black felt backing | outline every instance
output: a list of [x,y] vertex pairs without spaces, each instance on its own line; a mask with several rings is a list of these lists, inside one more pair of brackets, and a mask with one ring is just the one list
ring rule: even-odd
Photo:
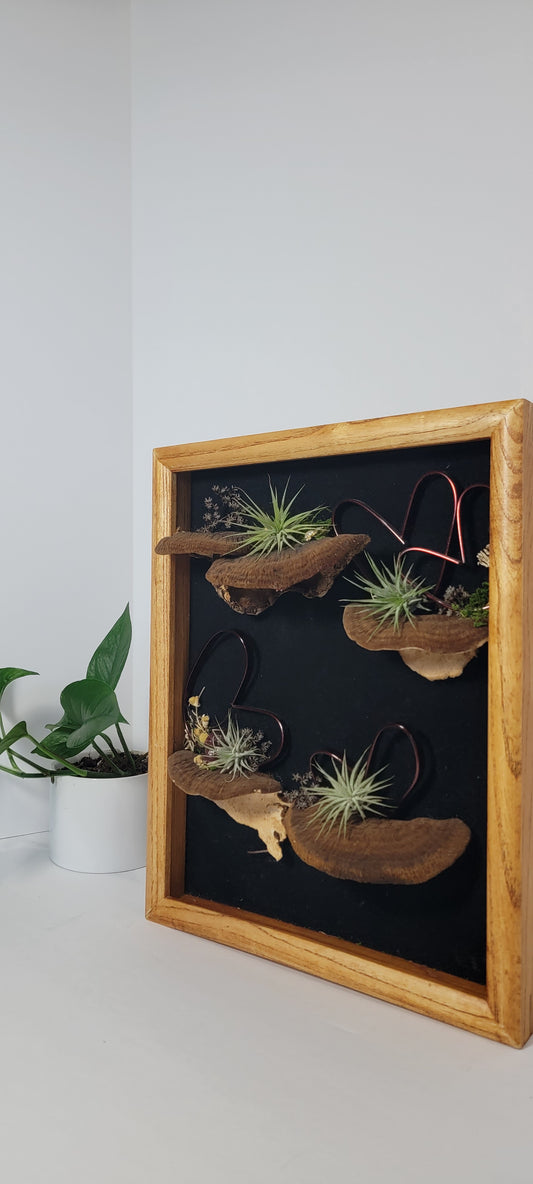
[[[248,638],[252,660],[244,703],[278,713],[287,729],[286,750],[271,772],[290,789],[294,772],[305,772],[313,750],[347,751],[351,763],[368,747],[377,731],[386,723],[401,722],[415,735],[422,757],[422,777],[400,816],[461,817],[472,829],[472,842],[456,865],[423,886],[362,885],[329,877],[300,862],[286,840],[281,862],[256,852],[262,845],[255,831],[234,823],[215,803],[199,798],[187,799],[186,893],[309,928],[478,982],[485,981],[485,932],[487,647],[483,647],[460,678],[431,683],[408,669],[396,652],[367,653],[345,637],[340,600],[355,592],[343,577],[351,577],[353,564],[322,599],[308,599],[290,592],[257,618],[234,613],[203,578],[210,561],[191,559],[190,665],[210,636],[218,629],[237,629]],[[449,474],[460,490],[473,483],[489,481],[489,442],[484,442],[403,450],[202,472],[192,475],[192,529],[199,529],[213,485],[238,485],[266,508],[269,476],[280,493],[289,478],[291,492],[304,486],[295,509],[334,505],[346,498],[360,498],[400,529],[411,489],[422,473],[439,469]],[[205,686],[202,708],[223,721],[243,668],[239,643],[232,639],[217,647],[198,675],[195,691]],[[444,550],[452,500],[446,481],[430,481],[416,506],[409,543]],[[488,574],[476,565],[476,554],[488,541],[488,497],[482,491],[465,498],[466,567],[448,567],[446,581],[476,587]],[[342,530],[371,534],[370,553],[388,563],[399,546],[389,533],[360,509],[351,506],[342,514]],[[409,745],[397,741],[384,745],[380,754],[396,775],[392,793],[398,797],[410,778]],[[440,564],[412,558],[417,572],[435,579]],[[242,717],[241,723],[266,724],[260,717]],[[365,572],[364,558],[356,565]]]

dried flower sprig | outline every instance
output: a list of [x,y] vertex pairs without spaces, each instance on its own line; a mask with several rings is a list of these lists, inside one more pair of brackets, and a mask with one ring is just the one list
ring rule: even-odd
[[212,488],[212,496],[204,497],[204,510],[202,531],[207,532],[219,529],[230,529],[241,526],[241,517],[239,511],[239,502],[240,492],[235,485],[222,485],[214,484]]
[[469,594],[462,585],[450,585],[444,593],[443,600],[448,606],[447,612],[444,607],[439,608],[439,612],[447,616],[458,616],[471,619],[475,627],[488,625],[488,609],[489,585],[486,581]]
[[185,747],[194,753],[194,762],[201,767],[224,773],[233,778],[237,776],[250,776],[268,758],[271,742],[265,739],[263,733],[247,727],[241,728],[229,712],[225,728],[219,722],[212,726],[209,715],[201,712],[201,691],[199,695],[191,696],[188,701],[188,709],[185,724]]
[[350,769],[345,751],[341,760],[335,758],[334,772],[330,773],[317,763],[316,768],[321,780],[315,780],[306,790],[314,796],[313,820],[322,821],[320,834],[338,827],[340,833],[345,836],[349,822],[355,819],[362,820],[371,815],[382,815],[390,805],[382,796],[382,791],[392,783],[393,778],[380,776],[385,772],[386,765],[372,774],[367,771],[368,749]]
[[411,577],[412,568],[403,571],[403,558],[399,556],[394,557],[392,569],[385,565],[379,566],[368,553],[366,557],[373,573],[374,579],[357,575],[353,581],[345,577],[347,582],[367,593],[366,597],[341,600],[343,604],[360,606],[366,608],[370,615],[377,619],[377,629],[392,622],[394,631],[398,632],[402,621],[412,622],[414,611],[428,611],[429,606],[424,603],[428,593],[432,592],[432,585],[425,585],[422,579]]
[[478,552],[477,557],[477,561],[478,565],[488,568],[490,567],[490,543],[488,543],[483,549]]
[[295,784],[289,788],[282,788],[280,792],[280,796],[285,803],[293,806],[297,809],[305,809],[314,804],[315,799],[310,788],[316,779],[308,770],[305,774],[296,773],[292,774],[292,779]]
[[438,608],[438,614],[450,617],[458,615],[461,609],[468,601],[469,595],[463,585],[459,584],[457,585],[449,585],[446,589],[442,596],[442,602]]
[[207,739],[210,720],[207,714],[201,713],[200,708],[200,701],[205,689],[205,686],[199,694],[189,697],[188,702],[187,714],[185,720],[185,747],[192,751],[196,751],[197,746],[203,746]]

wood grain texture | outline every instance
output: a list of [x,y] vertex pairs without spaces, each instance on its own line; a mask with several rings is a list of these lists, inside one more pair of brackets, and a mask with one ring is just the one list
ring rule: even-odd
[[522,991],[521,874],[521,825],[523,778],[522,755],[522,718],[523,568],[523,484],[522,480],[524,407],[520,404],[503,416],[491,439],[491,478],[489,611],[489,719],[487,809],[488,816],[487,851],[487,980],[489,1004],[511,1043],[520,1044],[526,1037],[523,1025]]
[[[170,811],[166,761],[175,747],[180,713],[174,696],[175,652],[177,646],[183,686],[186,665],[187,629],[185,607],[179,608],[176,627],[176,588],[184,606],[187,595],[187,575],[172,576],[179,560],[166,556],[154,557],[150,774],[150,829],[147,899],[148,915],[160,922],[277,961],[515,1046],[523,1044],[532,1031],[533,962],[533,879],[532,800],[533,794],[532,595],[533,409],[529,403],[514,401],[227,440],[157,449],[154,460],[154,542],[187,522],[177,522],[174,510],[174,474],[209,468],[486,439],[491,439],[491,536],[489,666],[487,957],[487,989],[336,939],[210,902],[193,900],[175,891],[181,877],[170,864]],[[177,852],[184,850],[184,821],[175,815],[171,827],[182,827]],[[168,892],[172,869],[173,895]]]
[[[184,555],[175,558],[170,564],[174,574],[174,605],[172,646],[174,651],[174,669],[173,680],[169,688],[170,700],[174,702],[173,730],[165,737],[167,749],[171,752],[182,745],[184,737],[184,708],[183,699],[189,668],[190,567],[191,559]],[[169,825],[171,830],[170,867],[167,872],[168,877],[172,876],[172,892],[181,894],[184,890],[185,878],[186,814],[186,796],[174,787],[172,792]],[[177,473],[176,480],[175,522],[179,529],[186,531],[190,524],[190,511],[191,495],[189,474]],[[169,715],[169,728],[172,721]]]
[[506,411],[517,405],[517,400],[399,416],[294,429],[272,433],[158,448],[155,452],[158,462],[176,472],[274,462],[371,451],[432,445],[490,438]]
[[162,900],[152,914],[152,920],[257,955],[373,996],[494,1039],[501,1039],[500,1031],[487,1003],[484,988],[389,955],[384,955],[347,942],[239,910],[184,896],[180,901]]
[[[147,870],[146,892],[147,908],[151,908],[152,901],[168,895],[170,859],[170,805],[171,787],[166,768],[169,751],[164,751],[170,732],[174,730],[174,696],[170,690],[174,682],[175,657],[174,634],[174,574],[169,557],[163,559],[154,556],[152,564],[151,609],[150,741],[149,748]],[[176,508],[176,480],[171,471],[159,463],[154,456],[153,469],[152,535],[156,541],[174,528]]]
[[533,406],[529,403],[523,403],[524,430],[523,449],[522,533],[523,537],[522,577],[523,595],[522,644],[522,778],[521,859],[522,889],[522,923],[521,942],[523,954],[522,979],[522,1022],[520,1041],[525,1042],[533,1031]]
[[[173,563],[171,557],[153,555],[152,572],[149,785],[146,900],[150,910],[153,900],[169,894],[172,850],[174,882],[184,879],[186,797],[174,789],[167,770],[168,756],[183,739],[183,729],[181,696],[176,694],[176,686],[184,688],[188,661],[189,584],[189,558],[181,557]],[[154,543],[165,533],[170,533],[176,524],[186,529],[190,514],[190,478],[184,474],[174,475],[154,457],[152,534]]]

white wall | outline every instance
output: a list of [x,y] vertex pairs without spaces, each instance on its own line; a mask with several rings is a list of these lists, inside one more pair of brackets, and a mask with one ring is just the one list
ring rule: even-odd
[[[88,657],[131,596],[131,438],[129,5],[121,0],[2,0],[0,7],[0,155],[2,173],[0,227],[0,297],[2,344],[0,352],[2,577],[0,581],[0,666],[14,665],[40,671],[40,679],[22,679],[4,696],[8,723],[22,716],[39,728],[58,717],[58,694],[66,683],[84,675]],[[17,833],[48,825],[44,785],[0,776],[0,834]],[[132,708],[127,677],[124,686],[125,714]]]
[[[120,697],[139,743],[146,737],[150,542],[150,453],[154,445],[531,394],[532,249],[529,223],[533,184],[530,141],[533,82],[529,64],[533,8],[523,0],[228,0],[4,0],[0,6],[0,145],[3,178],[0,232],[3,548],[0,662],[38,669],[42,678],[20,681],[7,696],[8,721],[24,714],[36,725],[55,717],[59,688],[82,672],[87,656],[130,596],[132,541],[131,464],[130,196],[133,192],[133,534],[134,696],[131,708],[128,675]],[[132,177],[130,173],[129,7],[132,19]],[[0,811],[13,808],[13,783],[1,781]]]
[[516,0],[294,0],[132,0],[135,597],[137,618],[136,719],[145,716],[149,574],[150,451],[152,446],[301,425],[532,395],[532,238],[533,160],[531,150],[533,5]]

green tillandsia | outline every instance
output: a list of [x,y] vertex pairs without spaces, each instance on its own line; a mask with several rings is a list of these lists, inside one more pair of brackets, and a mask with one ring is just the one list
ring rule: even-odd
[[232,779],[238,776],[248,776],[257,770],[262,762],[266,761],[271,744],[260,731],[254,731],[248,727],[241,727],[229,712],[225,726],[218,723],[212,725],[208,714],[201,714],[201,693],[189,698],[185,735],[185,747],[195,753],[194,760],[199,766],[229,775]]
[[428,611],[429,606],[424,601],[434,586],[424,584],[423,579],[411,577],[412,568],[404,571],[402,557],[396,556],[393,561],[393,567],[389,568],[383,563],[380,567],[368,553],[366,556],[374,578],[358,576],[353,580],[346,578],[347,582],[366,593],[365,597],[341,600],[343,604],[365,608],[367,612],[377,620],[376,630],[392,623],[395,632],[399,631],[401,623],[405,621],[412,623],[415,611]]
[[[60,698],[63,715],[57,724],[47,726],[49,734],[39,740],[30,734],[25,723],[21,721],[7,732],[0,715],[0,753],[5,753],[10,766],[1,765],[2,770],[20,777],[42,777],[67,773],[82,776],[129,776],[136,771],[136,763],[123,735],[121,724],[127,722],[120,710],[115,691],[130,649],[131,639],[131,621],[128,605],[95,651],[89,662],[85,678],[69,684],[62,692]],[[72,761],[92,746],[102,761],[102,770],[82,769]],[[7,685],[15,679],[35,672],[12,668],[0,669],[0,698]],[[55,769],[46,768],[13,746],[22,740],[29,740],[34,746],[30,755],[55,762]],[[116,736],[114,741],[108,734],[109,728],[115,728]]]
[[345,751],[341,760],[335,759],[333,772],[329,773],[317,763],[316,768],[321,780],[308,785],[306,790],[316,798],[312,818],[322,822],[320,833],[328,832],[337,827],[342,836],[346,835],[348,823],[355,818],[362,820],[371,815],[382,815],[389,805],[381,793],[392,783],[392,778],[381,776],[385,772],[386,766],[373,773],[368,773],[366,766],[368,750],[359,759],[350,769]]
[[243,544],[248,554],[262,556],[320,538],[327,535],[331,529],[331,516],[325,507],[321,506],[297,513],[291,509],[303,489],[298,490],[291,499],[287,500],[289,480],[286,484],[280,498],[277,490],[269,480],[271,507],[266,511],[245,493],[236,492],[234,500],[239,519],[238,529],[239,535],[244,536]]

